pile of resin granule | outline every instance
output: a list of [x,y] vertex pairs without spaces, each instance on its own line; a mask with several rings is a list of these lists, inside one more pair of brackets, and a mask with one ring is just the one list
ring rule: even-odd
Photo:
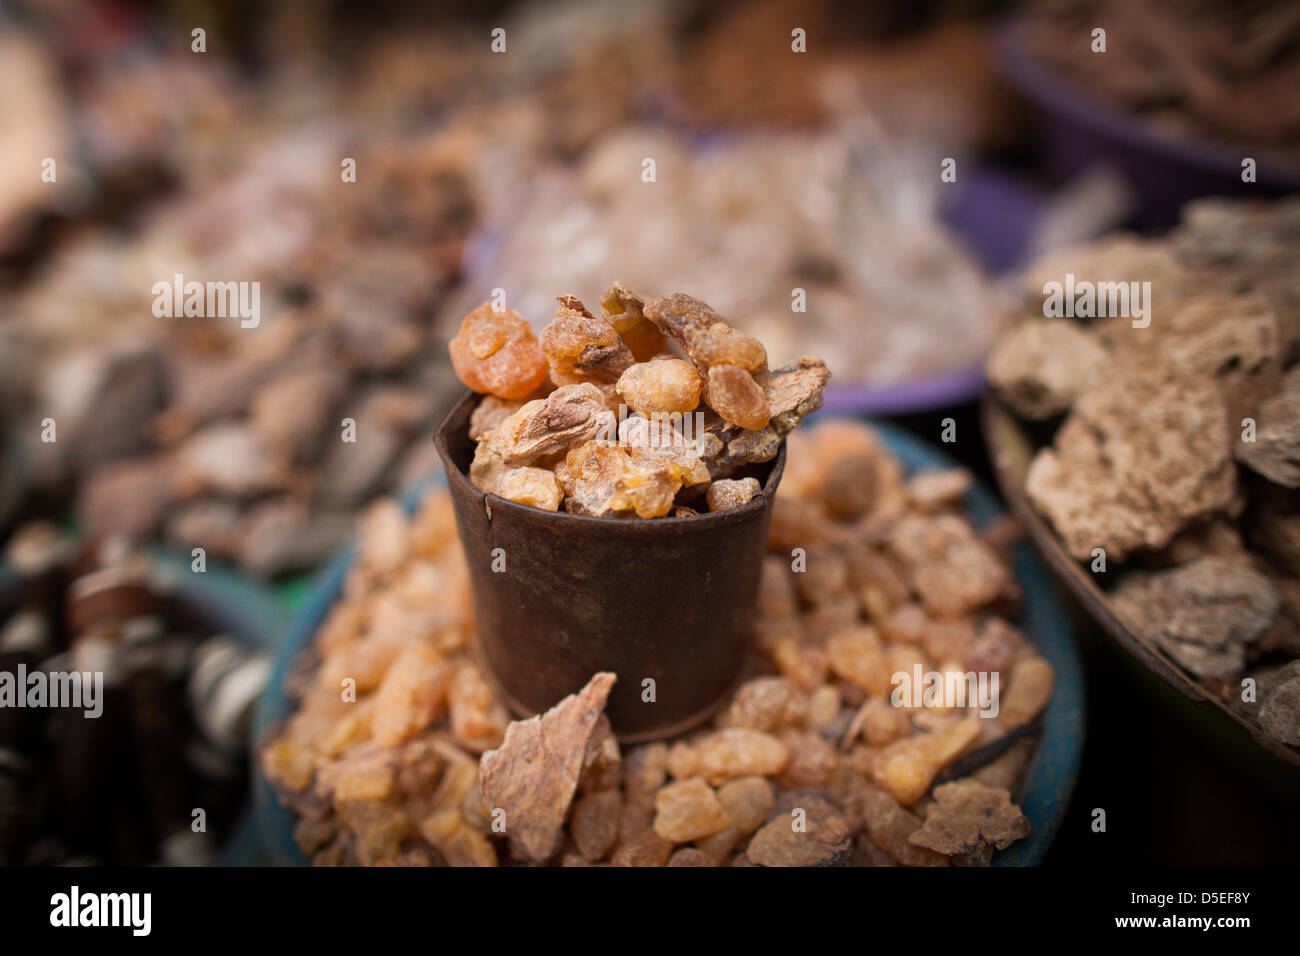
[[[1010,542],[1004,525],[977,533],[961,511],[969,476],[961,471],[919,473],[909,479],[864,425],[832,422],[791,437],[786,476],[778,494],[756,617],[757,647],[743,682],[716,719],[694,732],[660,742],[620,747],[601,711],[616,674],[601,674],[543,715],[512,723],[470,658],[474,626],[467,577],[447,497],[435,492],[409,521],[393,501],[377,503],[364,519],[356,566],[289,689],[300,697],[299,710],[261,752],[266,773],[297,816],[294,838],[314,863],[380,865],[982,865],[1030,829],[1013,796],[1035,744],[1036,720],[1051,694],[1053,669],[1009,622],[1020,597],[1003,552]],[[920,671],[998,674],[996,708],[893,705],[891,676]]]
[[598,317],[573,295],[560,296],[556,317],[536,339],[527,321],[513,311],[485,302],[467,315],[449,346],[451,361],[463,384],[486,396],[473,411],[468,435],[478,443],[468,475],[479,491],[538,508],[601,517],[680,517],[744,506],[759,493],[760,481],[746,469],[777,457],[783,437],[820,406],[829,374],[822,360],[804,357],[782,368],[769,370],[767,353],[760,341],[734,328],[706,304],[683,293],[645,300],[615,281],[602,295]]

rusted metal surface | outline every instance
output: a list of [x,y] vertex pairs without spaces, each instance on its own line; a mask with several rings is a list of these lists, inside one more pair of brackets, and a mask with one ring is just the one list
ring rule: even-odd
[[468,393],[441,425],[434,441],[444,463],[461,540],[468,562],[480,638],[475,652],[500,699],[521,716],[543,711],[584,685],[596,671],[609,670],[619,675],[605,711],[621,740],[635,742],[674,734],[706,719],[719,709],[736,683],[753,638],[753,616],[773,498],[782,475],[786,448],[759,475],[763,491],[745,506],[731,511],[680,518],[618,520],[544,511],[480,493],[467,479],[475,445],[468,435],[469,418],[481,396]]

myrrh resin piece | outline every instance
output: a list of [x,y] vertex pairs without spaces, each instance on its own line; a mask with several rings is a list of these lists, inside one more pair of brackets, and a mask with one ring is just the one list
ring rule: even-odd
[[[684,517],[743,504],[762,492],[750,475],[736,476],[744,467],[773,460],[786,436],[819,406],[830,374],[821,360],[806,357],[769,372],[766,351],[756,339],[735,329],[705,303],[682,294],[647,301],[615,281],[601,298],[602,317],[594,314],[574,295],[559,296],[555,319],[541,332],[539,348],[550,372],[543,382],[530,382],[530,391],[508,394],[495,389],[472,413],[469,434],[477,445],[469,477],[478,490],[550,510],[609,517]],[[482,368],[462,358],[480,321],[489,346],[500,320],[484,313],[485,305],[467,317],[453,348],[453,362],[467,386],[484,391]],[[561,488],[561,501],[542,491],[545,480],[532,472],[513,473],[523,466],[553,470]],[[624,452],[589,447],[580,457],[584,471],[568,464],[567,454],[595,440],[624,447]],[[709,491],[710,481],[736,480]]]
[[524,398],[537,389],[546,379],[548,369],[546,359],[529,325],[518,313],[508,309],[497,310],[491,303],[485,302],[465,317],[456,336],[449,343],[450,356],[456,375],[472,390],[506,399]]
[[561,296],[555,319],[541,332],[540,345],[550,366],[551,378],[558,385],[576,384],[586,381],[613,383],[634,363],[633,356],[612,325],[603,318],[595,316],[574,296]]
[[647,319],[643,313],[644,301],[621,283],[613,282],[602,295],[600,305],[605,318],[617,332],[638,363],[645,363],[666,350],[667,339],[654,323]]
[[707,503],[711,512],[727,510],[741,507],[753,499],[760,491],[759,482],[753,476],[742,479],[726,479],[713,482],[709,487],[707,493]]
[[703,392],[706,402],[728,423],[752,430],[764,428],[771,418],[764,389],[768,372],[766,351],[758,340],[732,328],[725,319],[706,304],[690,296],[679,293],[649,301],[643,313],[679,345],[695,365],[704,380]]
[[631,409],[647,417],[659,414],[684,413],[694,411],[699,405],[702,385],[700,375],[691,363],[681,359],[665,358],[633,365],[620,377],[617,386],[619,393]]

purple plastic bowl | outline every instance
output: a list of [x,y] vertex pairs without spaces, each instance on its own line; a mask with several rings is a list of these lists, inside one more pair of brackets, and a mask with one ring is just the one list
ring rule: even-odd
[[1241,161],[1253,151],[1164,132],[1139,116],[1129,114],[1097,97],[1034,57],[1025,43],[1022,24],[1012,21],[996,29],[994,40],[997,64],[1008,81],[1041,111],[1043,139],[1050,161],[1068,179],[1093,166],[1102,165],[1119,171],[1134,188],[1137,203],[1131,224],[1143,229],[1163,229],[1177,224],[1182,206],[1190,199],[1208,195],[1262,198],[1300,190],[1300,169],[1257,157],[1257,182],[1244,184],[1241,179]]
[[886,416],[916,413],[972,401],[981,394],[985,382],[982,364],[972,367],[889,386],[876,387],[860,384],[829,385],[825,394],[822,408],[826,411],[843,414],[862,414],[876,416]]

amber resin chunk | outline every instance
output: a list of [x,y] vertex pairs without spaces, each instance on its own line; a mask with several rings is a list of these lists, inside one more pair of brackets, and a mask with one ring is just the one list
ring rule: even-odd
[[508,309],[497,310],[491,303],[485,302],[465,317],[456,336],[448,343],[452,364],[461,381],[476,392],[489,393],[503,399],[516,399],[525,397],[542,385],[547,375],[547,361],[529,325],[518,313]]
[[613,326],[638,362],[647,362],[665,350],[668,341],[655,324],[647,319],[643,312],[644,300],[618,282],[614,282],[603,292],[600,304],[606,320]]
[[550,367],[552,380],[558,385],[574,384],[586,381],[613,383],[634,363],[633,356],[612,325],[603,318],[592,315],[575,296],[562,296],[555,318],[542,332],[540,345]]
[[653,300],[645,305],[644,314],[679,345],[695,365],[703,380],[704,400],[728,423],[750,430],[762,429],[767,425],[770,417],[764,385],[768,374],[766,350],[756,339],[732,328],[725,319],[706,304],[687,295],[680,293]]
[[633,365],[618,380],[618,392],[633,410],[647,417],[657,414],[685,413],[693,411],[699,404],[702,385],[699,373],[691,363],[681,359],[667,358]]

